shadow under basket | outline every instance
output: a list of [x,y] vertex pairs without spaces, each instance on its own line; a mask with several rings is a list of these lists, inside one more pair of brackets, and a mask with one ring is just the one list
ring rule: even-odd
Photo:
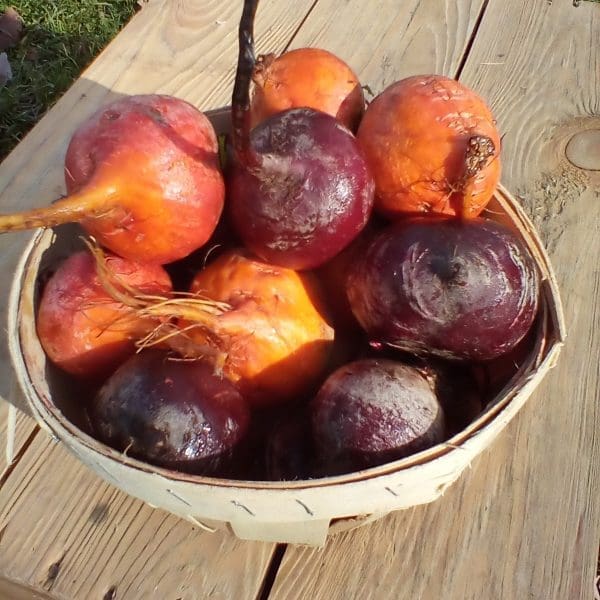
[[[462,472],[500,433],[523,405],[549,369],[555,364],[565,337],[565,331],[559,293],[549,260],[533,226],[519,205],[504,188],[499,187],[484,216],[510,225],[525,242],[534,257],[542,277],[540,304],[534,342],[525,360],[499,393],[488,403],[480,416],[465,429],[445,442],[403,459],[354,473],[312,480],[285,482],[238,481],[190,475],[150,465],[117,452],[88,435],[72,416],[67,418],[59,400],[65,392],[60,380],[49,376],[47,361],[36,334],[35,317],[39,274],[63,257],[78,243],[72,228],[37,231],[19,261],[9,300],[9,346],[16,374],[34,417],[43,428],[60,441],[77,457],[103,479],[154,507],[159,507],[184,518],[199,527],[210,530],[228,527],[241,539],[323,545],[329,534],[362,525],[393,511],[431,502],[440,497]],[[222,110],[211,115],[218,131],[223,120]]]

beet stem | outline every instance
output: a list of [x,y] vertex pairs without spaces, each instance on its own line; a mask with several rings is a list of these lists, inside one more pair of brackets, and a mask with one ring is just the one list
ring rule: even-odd
[[79,222],[83,219],[105,211],[116,205],[116,192],[115,188],[105,189],[98,187],[84,187],[79,191],[59,200],[48,206],[7,215],[0,215],[0,233],[25,230],[40,227],[52,227],[66,223]]
[[232,99],[232,110],[233,144],[239,162],[243,165],[250,168],[259,168],[262,163],[262,158],[252,147],[250,141],[251,118],[250,105],[250,86],[255,65],[254,38],[254,20],[259,0],[244,0],[244,6],[239,28],[239,51],[237,68]]
[[466,219],[465,195],[464,192],[468,182],[472,180],[493,160],[496,149],[492,139],[488,136],[480,135],[474,135],[469,138],[465,155],[464,164],[464,170],[462,175],[455,186],[456,190],[460,193],[460,203],[456,210],[456,216],[460,219]]

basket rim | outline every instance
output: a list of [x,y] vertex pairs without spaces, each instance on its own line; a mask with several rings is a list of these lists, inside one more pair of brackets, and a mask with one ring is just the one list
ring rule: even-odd
[[169,481],[232,489],[248,490],[287,491],[291,489],[326,488],[372,479],[400,471],[412,469],[437,460],[450,453],[464,450],[463,446],[493,425],[509,407],[514,398],[525,388],[533,377],[542,378],[555,364],[566,337],[566,331],[560,295],[551,263],[533,225],[519,204],[503,186],[499,185],[494,194],[526,240],[542,273],[543,285],[540,296],[540,305],[545,304],[545,319],[552,322],[554,335],[549,344],[542,343],[533,362],[529,360],[514,374],[510,381],[488,404],[474,422],[451,438],[432,447],[398,460],[350,473],[312,479],[281,481],[237,480],[191,474],[153,465],[126,455],[104,444],[80,429],[67,419],[48,395],[37,386],[22,349],[22,290],[30,272],[35,253],[45,242],[48,248],[55,234],[51,230],[39,229],[34,234],[21,255],[9,294],[8,307],[8,342],[11,359],[21,388],[37,422],[53,436],[63,441],[69,435],[93,453],[144,474],[160,476]]

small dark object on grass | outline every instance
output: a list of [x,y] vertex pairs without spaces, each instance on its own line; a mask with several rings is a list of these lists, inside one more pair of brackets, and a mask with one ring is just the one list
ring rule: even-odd
[[21,39],[23,34],[23,22],[19,14],[14,8],[11,7],[6,9],[0,17],[0,51],[2,51],[17,45]]

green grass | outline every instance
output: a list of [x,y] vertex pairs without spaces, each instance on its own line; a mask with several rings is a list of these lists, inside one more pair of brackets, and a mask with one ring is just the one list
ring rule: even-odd
[[13,0],[8,3],[0,1],[0,13],[10,6],[17,10],[25,22],[25,35],[17,46],[6,51],[13,73],[13,79],[0,89],[0,159],[1,161],[47,110],[65,91],[91,61],[118,32],[134,13],[137,5],[136,0]]

